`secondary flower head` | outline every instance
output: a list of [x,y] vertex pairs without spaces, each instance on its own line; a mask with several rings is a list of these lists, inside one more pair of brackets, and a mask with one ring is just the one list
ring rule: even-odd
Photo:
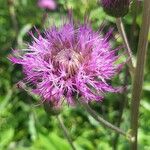
[[55,0],[39,0],[38,2],[38,6],[41,8],[51,10],[55,10],[56,8],[56,4]]
[[68,102],[68,104],[73,104],[77,95],[83,98],[87,102],[95,100],[100,102],[103,98],[105,92],[117,92],[120,90],[118,88],[114,88],[106,82],[112,78],[118,71],[123,64],[116,65],[115,62],[120,57],[116,55],[116,51],[120,48],[113,50],[109,41],[110,36],[113,31],[109,31],[105,36],[98,32],[94,32],[88,23],[80,24],[75,25],[73,21],[69,21],[68,23],[64,23],[61,27],[57,28],[56,25],[45,31],[44,36],[40,35],[36,38],[31,34],[33,38],[33,42],[28,47],[24,54],[17,56],[19,52],[15,51],[14,54],[9,58],[13,63],[22,65],[25,76],[24,82],[30,83],[31,87],[35,93],[41,96],[43,100],[52,102],[55,105],[59,105],[64,100]]
[[101,3],[104,10],[108,15],[116,17],[122,17],[126,15],[128,13],[129,9],[130,0],[101,0]]

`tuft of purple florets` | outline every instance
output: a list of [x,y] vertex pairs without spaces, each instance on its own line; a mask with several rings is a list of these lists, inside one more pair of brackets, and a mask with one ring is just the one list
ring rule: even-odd
[[55,0],[38,0],[38,6],[41,8],[51,10],[55,10],[56,8],[56,4]]
[[59,104],[65,99],[69,104],[73,104],[75,100],[75,96],[77,95],[84,98],[86,102],[93,101],[93,100],[100,101],[104,98],[104,93],[109,92],[119,92],[120,88],[114,88],[108,84],[108,80],[111,80],[114,75],[119,72],[120,67],[122,64],[117,65],[115,62],[120,57],[116,55],[116,51],[120,48],[113,50],[109,41],[109,37],[112,32],[108,32],[105,36],[98,32],[94,32],[90,26],[91,25],[83,24],[74,25],[73,21],[68,22],[70,23],[66,23],[59,28],[55,27],[55,26],[45,31],[44,36],[40,35],[36,38],[32,33],[33,41],[23,55],[16,56],[17,51],[14,52],[13,56],[10,57],[10,59],[13,63],[22,65],[25,76],[24,82],[30,83],[32,88],[34,92],[41,96],[43,100],[47,101],[51,101],[52,103]]

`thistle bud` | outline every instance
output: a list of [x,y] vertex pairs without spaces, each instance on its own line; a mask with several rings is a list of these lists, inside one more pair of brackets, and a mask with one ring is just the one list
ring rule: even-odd
[[105,12],[109,15],[115,17],[122,17],[126,15],[128,13],[129,9],[130,0],[101,0],[101,4]]
[[61,110],[62,110],[61,107],[57,106],[56,105],[54,102],[50,101],[46,101],[43,103],[45,111],[48,115],[56,115],[60,114]]
[[41,8],[48,10],[55,10],[57,6],[56,1],[54,0],[38,0],[38,6]]

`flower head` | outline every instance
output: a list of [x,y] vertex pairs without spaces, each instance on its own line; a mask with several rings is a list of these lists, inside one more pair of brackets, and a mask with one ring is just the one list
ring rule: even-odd
[[23,55],[15,56],[16,50],[13,57],[11,55],[10,59],[13,63],[22,65],[25,76],[24,81],[30,83],[32,88],[34,92],[38,94],[46,101],[50,101],[56,105],[61,103],[64,99],[70,104],[74,103],[76,94],[82,97],[86,100],[86,102],[95,100],[100,102],[104,96],[104,92],[117,92],[120,90],[118,88],[114,88],[106,82],[111,79],[117,73],[119,69],[122,64],[115,64],[116,60],[120,57],[115,54],[118,49],[113,50],[109,41],[109,37],[113,31],[109,31],[105,36],[98,32],[94,32],[88,23],[75,25],[72,20],[68,23],[64,23],[61,27],[57,28],[55,26],[45,31],[44,36],[40,35],[36,38],[32,33],[33,41]]
[[101,0],[101,3],[104,10],[108,15],[116,17],[122,17],[126,15],[128,13],[129,9],[130,0]]
[[56,4],[55,0],[39,0],[38,2],[38,6],[41,8],[51,10],[55,10],[56,8]]

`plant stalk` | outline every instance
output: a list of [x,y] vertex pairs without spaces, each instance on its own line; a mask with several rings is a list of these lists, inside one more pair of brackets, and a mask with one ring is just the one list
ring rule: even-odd
[[129,57],[129,61],[127,61],[127,65],[129,66],[129,70],[132,78],[134,71],[134,67],[132,59],[132,52],[130,47],[129,44],[126,34],[123,23],[122,24],[122,19],[120,18],[116,18],[116,24],[119,32],[123,40],[123,42],[126,48],[128,57]]
[[133,142],[131,142],[131,149],[133,150],[137,150],[138,146],[137,147],[138,141],[137,143],[138,133],[138,124],[139,108],[141,96],[143,80],[144,76],[144,69],[146,58],[148,42],[148,36],[150,25],[150,0],[144,0],[144,4],[143,13],[142,23],[140,32],[138,45],[137,56],[136,68],[135,71],[133,83],[132,95],[131,108],[131,125],[132,135],[134,138]]
[[56,117],[62,129],[63,129],[64,135],[68,141],[68,142],[72,148],[72,150],[76,150],[76,149],[70,136],[67,129],[64,124],[62,117],[60,115],[56,115]]
[[81,100],[79,102],[86,110],[93,118],[102,124],[106,127],[107,127],[124,136],[128,135],[126,133],[126,132],[123,131],[119,128],[110,123],[102,118],[92,109],[91,108],[87,103]]

